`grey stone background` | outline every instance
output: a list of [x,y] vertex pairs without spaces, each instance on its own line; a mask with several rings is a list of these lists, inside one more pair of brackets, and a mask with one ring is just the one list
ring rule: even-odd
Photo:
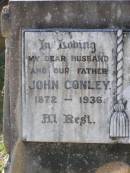
[[6,38],[6,56],[5,91],[4,114],[4,133],[6,145],[11,155],[9,165],[9,172],[14,173],[86,173],[94,173],[97,168],[102,165],[111,161],[121,161],[130,164],[130,146],[121,144],[90,144],[46,143],[32,143],[22,142],[20,138],[21,134],[20,124],[21,110],[21,34],[21,29],[24,28],[70,28],[94,28],[92,29],[99,28],[118,28],[129,29],[130,25],[130,2],[123,1],[117,2],[112,1],[108,2],[100,2],[10,2],[8,7],[5,8],[2,13],[2,30],[3,34]]

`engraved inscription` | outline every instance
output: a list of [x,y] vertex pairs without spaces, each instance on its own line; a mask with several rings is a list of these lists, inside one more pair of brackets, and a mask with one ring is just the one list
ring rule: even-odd
[[47,31],[45,32],[40,30],[35,32],[26,30],[25,29],[23,39],[23,82],[23,136],[27,136],[27,141],[68,142],[94,142],[98,143],[103,142],[111,142],[109,135],[109,123],[114,101],[114,95],[116,79],[116,63],[115,59],[116,45],[116,35],[113,31],[108,32],[72,31]]

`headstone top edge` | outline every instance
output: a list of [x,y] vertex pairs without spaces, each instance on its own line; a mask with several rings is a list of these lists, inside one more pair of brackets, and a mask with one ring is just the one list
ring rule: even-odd
[[23,1],[32,2],[34,1],[39,2],[130,2],[129,0],[9,0],[9,2],[15,1],[15,2],[19,1],[17,2],[25,2]]

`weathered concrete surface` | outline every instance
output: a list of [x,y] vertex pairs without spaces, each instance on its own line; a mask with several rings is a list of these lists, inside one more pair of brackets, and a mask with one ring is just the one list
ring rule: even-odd
[[[110,161],[121,161],[126,163],[130,163],[129,145],[117,144],[110,145],[96,144],[71,144],[49,143],[23,143],[24,147],[21,148],[18,141],[21,140],[21,103],[21,46],[21,28],[51,28],[55,27],[60,28],[116,28],[120,27],[129,29],[130,25],[130,2],[67,2],[9,2],[9,15],[11,20],[10,27],[10,32],[6,35],[6,69],[7,81],[6,90],[9,97],[5,97],[5,105],[9,104],[9,109],[5,113],[5,138],[9,148],[12,165],[9,172],[12,173],[59,173],[59,172],[64,173],[80,173],[85,172],[90,173],[94,173],[97,168]],[[17,160],[21,166],[17,169]],[[22,159],[26,160],[24,164],[23,163]],[[9,23],[8,19],[6,23]]]

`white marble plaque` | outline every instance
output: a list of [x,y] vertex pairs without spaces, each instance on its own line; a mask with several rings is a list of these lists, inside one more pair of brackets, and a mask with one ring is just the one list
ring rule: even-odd
[[[22,134],[23,140],[29,141],[54,142],[69,142],[92,143],[108,143],[117,142],[130,143],[129,136],[113,138],[110,135],[110,121],[115,100],[116,86],[116,80],[117,76],[116,67],[117,62],[116,58],[117,40],[117,35],[116,31],[98,31],[82,30],[78,31],[72,30],[55,31],[51,30],[24,30],[23,33],[22,50],[23,54],[22,59],[22,119]],[[123,93],[124,97],[127,101],[126,106],[127,120],[129,119],[130,113],[129,103],[130,97],[129,89],[130,81],[130,75],[125,75],[130,73],[130,64],[129,60],[130,50],[130,38],[129,33],[124,33],[124,55],[123,59],[124,67],[124,78],[123,86],[124,88]]]

